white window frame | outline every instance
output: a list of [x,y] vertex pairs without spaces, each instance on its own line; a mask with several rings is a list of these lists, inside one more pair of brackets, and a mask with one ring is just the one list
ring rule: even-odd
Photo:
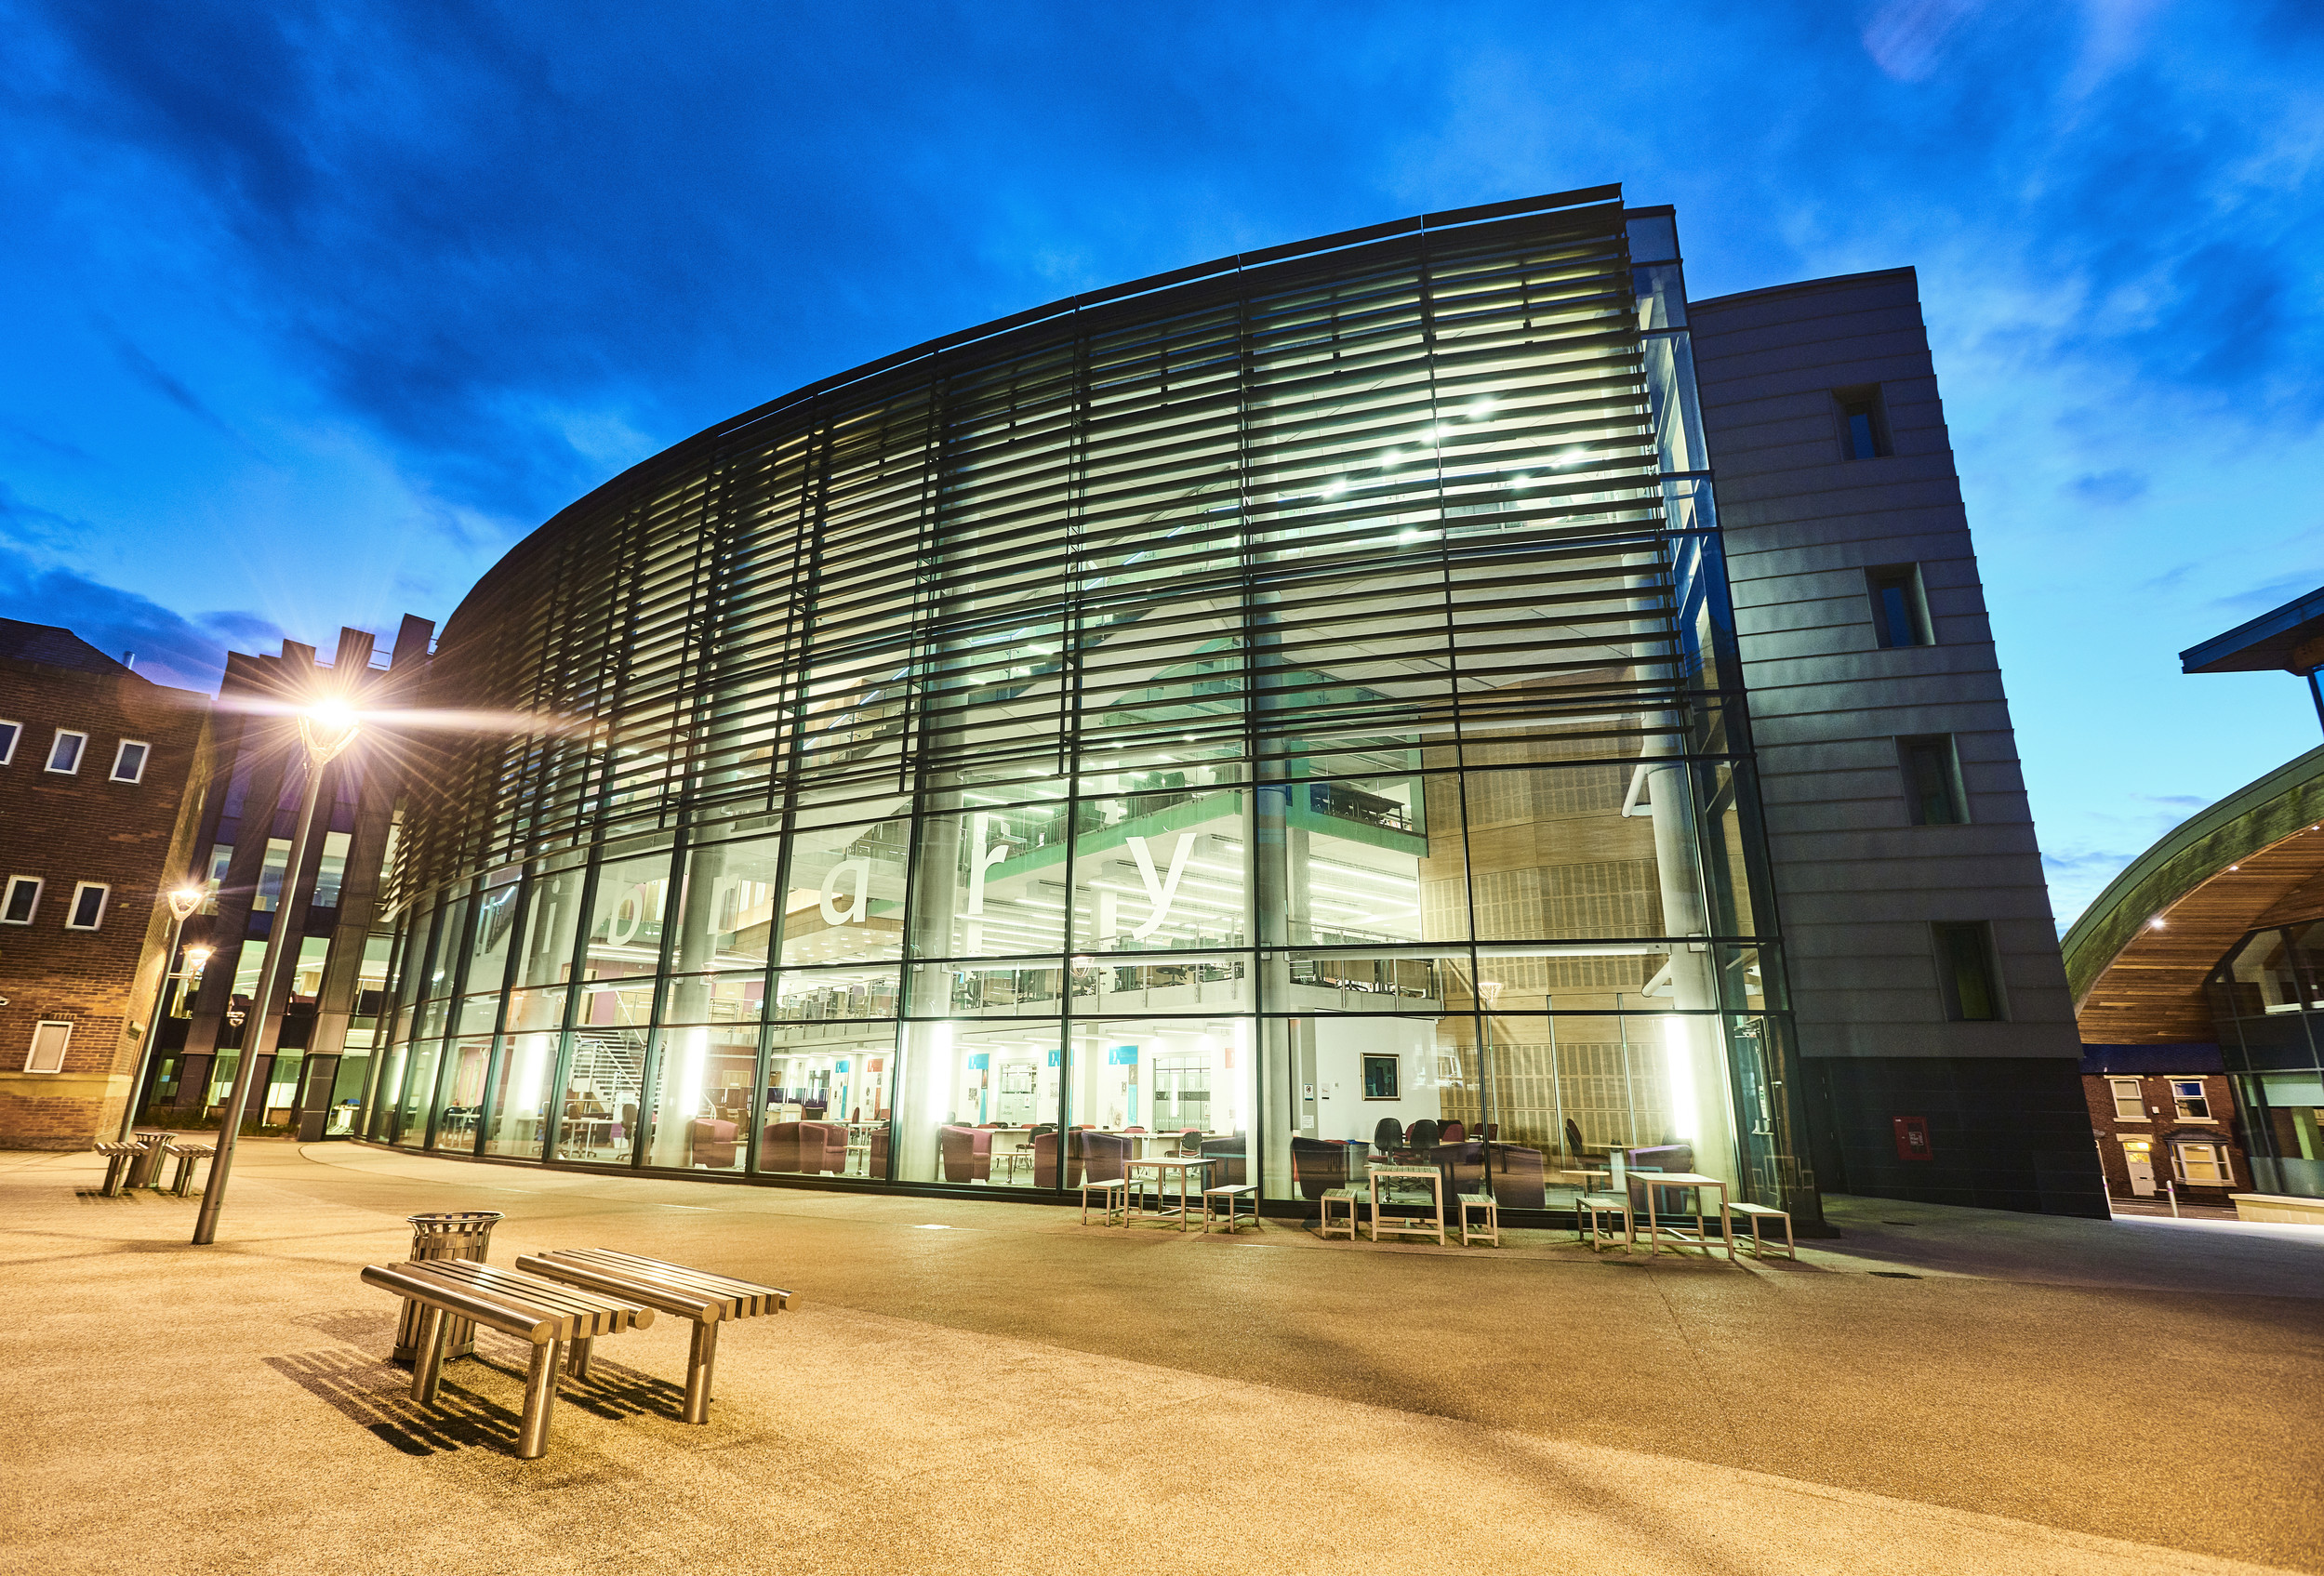
[[0,718],[0,730],[7,730],[4,737],[0,737],[0,767],[12,763],[13,754],[22,735],[23,730],[21,723],[11,719]]
[[[60,775],[78,775],[81,763],[86,757],[89,735],[86,731],[60,728],[55,731],[45,766],[46,772]],[[60,767],[55,764],[59,748],[66,737],[77,738],[79,746],[74,754],[73,762],[70,767]]]
[[[73,1024],[72,1020],[54,1020],[43,1019],[35,1024],[22,1068],[23,1073],[53,1075],[61,1074],[68,1054]],[[38,1066],[44,1030],[61,1029],[62,1034],[54,1047],[54,1066]]]
[[[43,878],[22,875],[10,875],[4,886],[0,886],[0,923],[29,925],[36,919],[39,901],[45,882]],[[12,920],[7,917],[9,908],[13,907],[13,898],[18,886],[29,882],[33,888],[33,901],[23,919]]]
[[[2233,1169],[2226,1146],[2222,1141],[2185,1141],[2174,1140],[2171,1145],[2172,1170],[2177,1180],[2198,1185],[2233,1187]],[[2185,1150],[2190,1147],[2204,1147],[2211,1152],[2212,1163],[2221,1174],[2217,1179],[2197,1179],[2188,1175]]]
[[[2145,1123],[2148,1114],[2144,1103],[2143,1082],[2140,1079],[2114,1077],[2107,1079],[2110,1096],[2113,1103],[2115,1120]],[[2126,1097],[2123,1092],[2126,1085],[2131,1091],[2128,1098],[2133,1106],[2135,1114],[2125,1115],[2121,1108]]]
[[[2169,1079],[2174,1112],[2179,1119],[2208,1122],[2211,1120],[2210,1096],[2202,1079]],[[2199,1114],[2186,1108],[2190,1101],[2199,1101],[2204,1107]],[[2182,1093],[2182,1087],[2191,1085],[2196,1093],[2191,1096]]]
[[[125,738],[117,744],[115,760],[108,780],[114,783],[141,784],[143,773],[150,762],[152,748],[149,741]],[[123,775],[122,762],[127,749],[134,747],[140,750],[134,774]]]
[[[65,915],[64,929],[92,933],[100,929],[109,902],[110,887],[108,883],[93,881],[76,882],[72,901]],[[77,922],[84,894],[93,890],[99,894],[95,918],[86,924]]]

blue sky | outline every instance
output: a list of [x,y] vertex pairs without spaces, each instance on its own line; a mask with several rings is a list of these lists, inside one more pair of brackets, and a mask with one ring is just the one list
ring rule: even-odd
[[1384,218],[1618,179],[1633,202],[1677,204],[1695,296],[1856,270],[1916,264],[2059,916],[2069,917],[2162,829],[2320,738],[2303,689],[2288,675],[2181,678],[2175,652],[2324,580],[2324,11],[2311,5],[1885,0],[1641,6],[1268,4],[690,7],[0,2],[0,611],[73,627],[157,677],[207,686],[222,650],[444,614],[508,544],[609,474],[729,413],[916,340],[1087,287]]

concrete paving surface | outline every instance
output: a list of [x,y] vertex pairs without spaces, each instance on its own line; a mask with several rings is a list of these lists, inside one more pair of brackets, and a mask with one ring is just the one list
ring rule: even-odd
[[[1520,1571],[1616,1573],[2324,1571],[2324,1230],[2161,1220],[2070,1221],[1845,1198],[1830,1203],[1842,1233],[1786,1264],[1597,1256],[1554,1233],[1507,1233],[1502,1249],[1328,1245],[1280,1221],[1234,1238],[1088,1226],[1056,1208],[647,1180],[426,1159],[349,1144],[245,1143],[216,1247],[188,1247],[195,1204],[148,1193],[105,1200],[94,1155],[0,1154],[0,1571],[518,1572]],[[675,1319],[598,1343],[598,1374],[560,1397],[546,1458],[512,1459],[525,1348],[486,1331],[424,1414],[389,1355],[397,1303],[358,1282],[360,1265],[404,1259],[415,1211],[502,1210],[491,1254],[603,1245],[789,1287],[794,1309],[724,1334],[710,1424],[679,1423],[687,1327]]]

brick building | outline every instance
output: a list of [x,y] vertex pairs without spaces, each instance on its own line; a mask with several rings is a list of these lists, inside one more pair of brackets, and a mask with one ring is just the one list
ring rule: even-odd
[[79,1149],[117,1129],[161,975],[169,917],[162,894],[190,873],[206,760],[209,701],[198,694],[154,684],[61,628],[0,620],[0,1147]]
[[2109,1196],[2118,1199],[2160,1198],[2167,1181],[2183,1200],[2226,1205],[2230,1191],[2250,1187],[2252,1172],[2238,1136],[2233,1090],[2218,1044],[2194,1042],[2159,1045],[2085,1045],[2083,1065],[2085,1093]]

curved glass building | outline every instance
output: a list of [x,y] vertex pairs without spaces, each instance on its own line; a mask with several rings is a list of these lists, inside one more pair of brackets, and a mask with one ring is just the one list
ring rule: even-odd
[[1751,760],[1669,210],[1627,211],[1614,187],[1397,222],[1146,279],[963,332],[824,381],[689,439],[577,502],[510,553],[453,615],[431,669],[432,703],[530,715],[532,731],[463,744],[407,815],[394,875],[400,922],[392,1020],[365,1132],[383,1143],[505,1159],[880,1185],[1057,1193],[1158,1149],[1210,1156],[1210,1180],[1303,1203],[1394,1154],[1518,1209],[1555,1209],[1625,1164],[1711,1172],[1768,1203],[1799,1189],[1782,968],[1764,884]]

